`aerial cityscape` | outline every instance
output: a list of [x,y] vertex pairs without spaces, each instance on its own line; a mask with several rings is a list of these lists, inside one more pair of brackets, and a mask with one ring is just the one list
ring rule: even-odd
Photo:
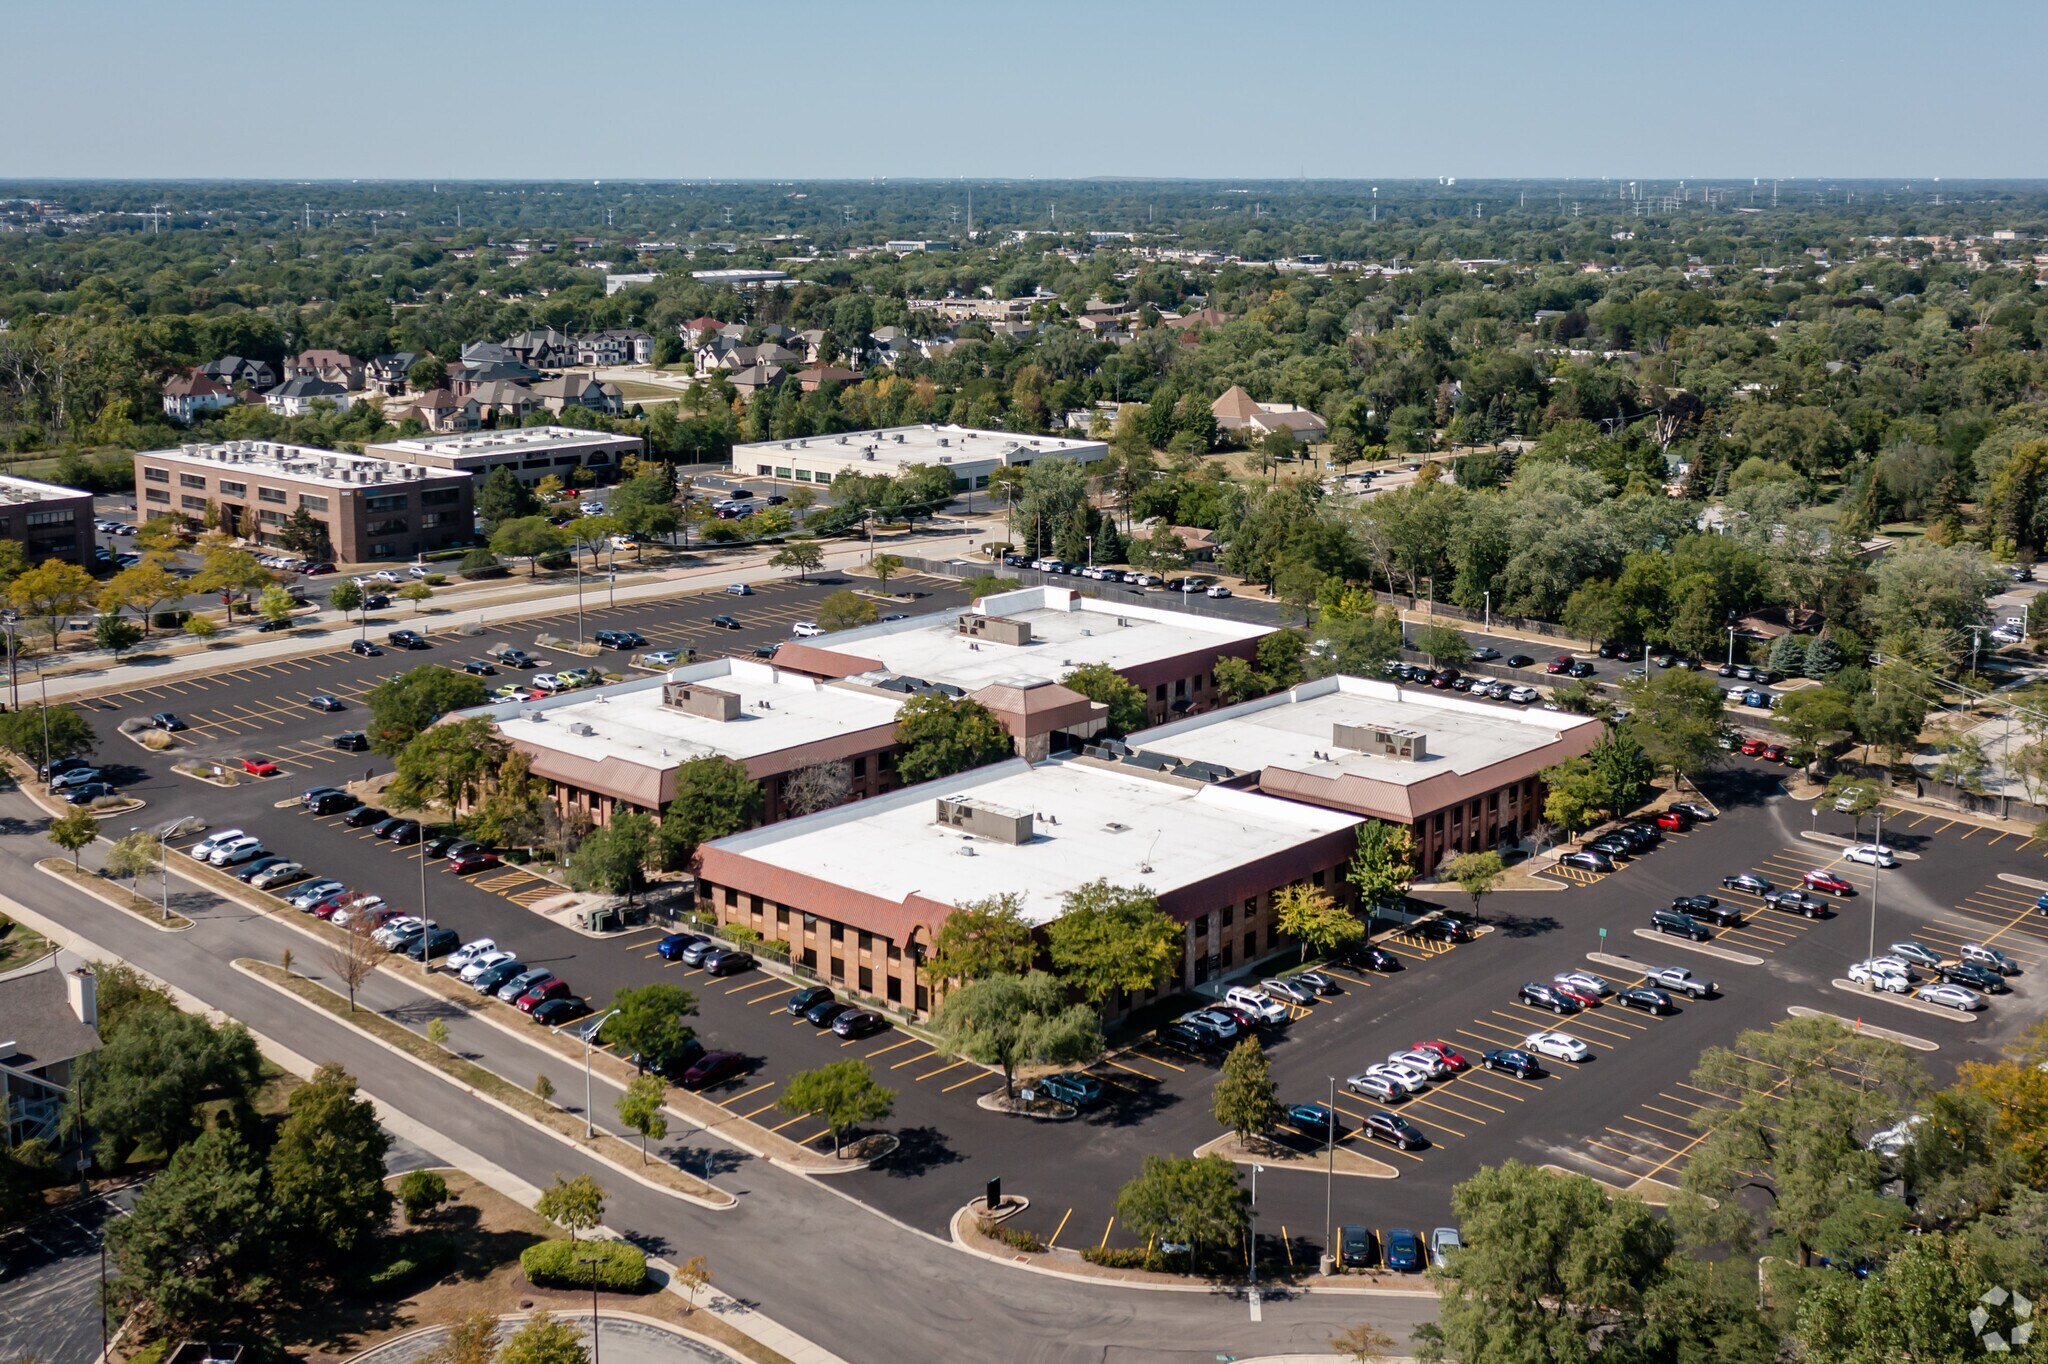
[[[1495,3],[1398,15],[1302,1],[1258,17],[1263,61],[1219,63],[1251,29],[1220,4],[693,14],[635,1],[600,12],[176,11],[106,0],[11,17],[19,69],[0,193],[0,1364],[888,1364],[971,1361],[1881,1364],[2048,1358],[2048,778],[2048,186],[2024,97],[2048,16],[2005,4],[1963,26],[1897,8],[1536,16]],[[484,32],[548,27],[547,69]]]

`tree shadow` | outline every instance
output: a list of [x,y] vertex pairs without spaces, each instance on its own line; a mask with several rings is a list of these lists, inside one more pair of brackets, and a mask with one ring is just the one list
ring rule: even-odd
[[664,1148],[663,1157],[681,1173],[708,1180],[737,1171],[750,1159],[732,1148],[708,1143],[702,1146],[675,1144]]
[[1146,1122],[1184,1101],[1182,1096],[1169,1091],[1159,1082],[1138,1082],[1134,1076],[1130,1086],[1116,1090],[1117,1097],[1084,1117],[1082,1121],[1092,1126],[1127,1128]]
[[1558,919],[1550,915],[1530,916],[1511,914],[1494,915],[1488,922],[1504,936],[1511,938],[1527,938],[1559,930],[1562,926]]
[[934,1127],[923,1126],[900,1130],[897,1134],[899,1143],[895,1150],[869,1167],[898,1179],[918,1178],[938,1168],[960,1162],[964,1158],[950,1146],[944,1134]]

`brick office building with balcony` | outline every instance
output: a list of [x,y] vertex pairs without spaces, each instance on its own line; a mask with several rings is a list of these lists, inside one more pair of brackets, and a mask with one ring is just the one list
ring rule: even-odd
[[447,472],[385,460],[266,441],[247,440],[136,453],[134,457],[138,504],[142,517],[179,516],[196,525],[205,523],[210,505],[224,533],[277,547],[287,518],[302,508],[326,529],[336,560],[350,564],[401,559],[468,544],[474,539],[474,483],[467,472]]

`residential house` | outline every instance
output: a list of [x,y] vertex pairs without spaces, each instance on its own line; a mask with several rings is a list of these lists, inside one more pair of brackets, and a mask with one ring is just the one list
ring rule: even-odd
[[494,380],[469,388],[463,396],[475,404],[479,421],[495,420],[501,424],[520,422],[541,407],[541,399],[534,391],[518,383],[507,380]]
[[781,366],[771,363],[757,362],[727,376],[733,388],[743,396],[750,397],[783,381],[787,373]]
[[408,373],[412,366],[425,357],[417,352],[396,352],[377,356],[368,361],[364,368],[364,381],[367,389],[395,397],[404,394],[409,386]]
[[286,359],[283,379],[314,378],[340,386],[344,392],[362,389],[364,374],[363,363],[346,353],[330,349],[309,349]]
[[743,367],[752,360],[729,365],[727,359],[738,352],[752,349],[746,347],[737,339],[729,337],[721,332],[713,331],[697,343],[692,352],[693,361],[698,374],[707,373],[718,370]]
[[189,424],[199,412],[235,406],[236,399],[227,385],[210,378],[199,370],[189,374],[176,376],[164,383],[162,394],[162,406],[166,414],[179,423]]
[[508,382],[521,385],[528,385],[539,381],[541,377],[539,373],[522,364],[515,362],[466,363],[449,373],[448,386],[459,396],[485,384],[495,382]]
[[1211,404],[1211,409],[1219,430],[1244,432],[1248,438],[1256,438],[1278,430],[1286,430],[1300,443],[1323,439],[1327,434],[1327,423],[1317,414],[1291,404],[1262,403],[1255,400],[1239,386],[1233,385]]
[[339,382],[307,375],[302,375],[289,379],[264,395],[264,401],[272,413],[286,418],[312,414],[316,402],[324,401],[332,404],[336,411],[346,411],[350,405],[349,391]]
[[471,342],[462,348],[460,359],[465,365],[474,366],[523,363],[506,346],[487,341]]
[[575,343],[576,364],[587,367],[614,366],[650,363],[653,356],[653,338],[645,332],[627,329],[609,329],[577,336]]
[[575,361],[576,346],[575,339],[550,327],[519,333],[506,339],[503,345],[515,360],[537,370],[559,369]]
[[813,365],[820,363],[825,341],[828,334],[824,329],[813,328],[797,333],[793,341],[794,346],[802,353],[805,363]]
[[231,388],[242,383],[257,390],[266,390],[276,386],[278,379],[275,369],[265,361],[234,356],[226,356],[206,363],[198,368],[200,373],[216,382]]
[[1163,325],[1175,329],[1187,329],[1201,327],[1213,329],[1223,326],[1227,319],[1219,310],[1209,307],[1204,307],[1172,319],[1164,320]]
[[0,1064],[0,1117],[10,1149],[32,1139],[60,1145],[62,1115],[71,1091],[78,1062],[98,1049],[96,978],[91,968],[68,953],[54,952],[38,962],[0,976]]
[[796,377],[803,392],[814,392],[828,383],[843,385],[858,383],[862,377],[858,371],[835,365],[817,365],[798,371]]
[[439,433],[465,432],[477,429],[482,423],[482,405],[473,397],[459,398],[447,388],[438,388],[420,396],[412,404],[412,413],[428,431]]
[[542,406],[552,413],[558,414],[571,407],[581,407],[598,412],[618,415],[625,410],[621,392],[615,384],[599,382],[593,372],[575,373],[571,372],[537,385],[532,389]]

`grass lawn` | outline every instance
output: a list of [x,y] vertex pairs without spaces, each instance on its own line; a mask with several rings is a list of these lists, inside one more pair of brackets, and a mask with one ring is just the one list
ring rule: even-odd
[[675,386],[639,382],[628,380],[611,380],[620,391],[621,397],[629,402],[650,399],[675,399],[681,396],[682,389]]
[[0,914],[0,971],[7,971],[33,963],[49,953],[53,946],[41,934]]

